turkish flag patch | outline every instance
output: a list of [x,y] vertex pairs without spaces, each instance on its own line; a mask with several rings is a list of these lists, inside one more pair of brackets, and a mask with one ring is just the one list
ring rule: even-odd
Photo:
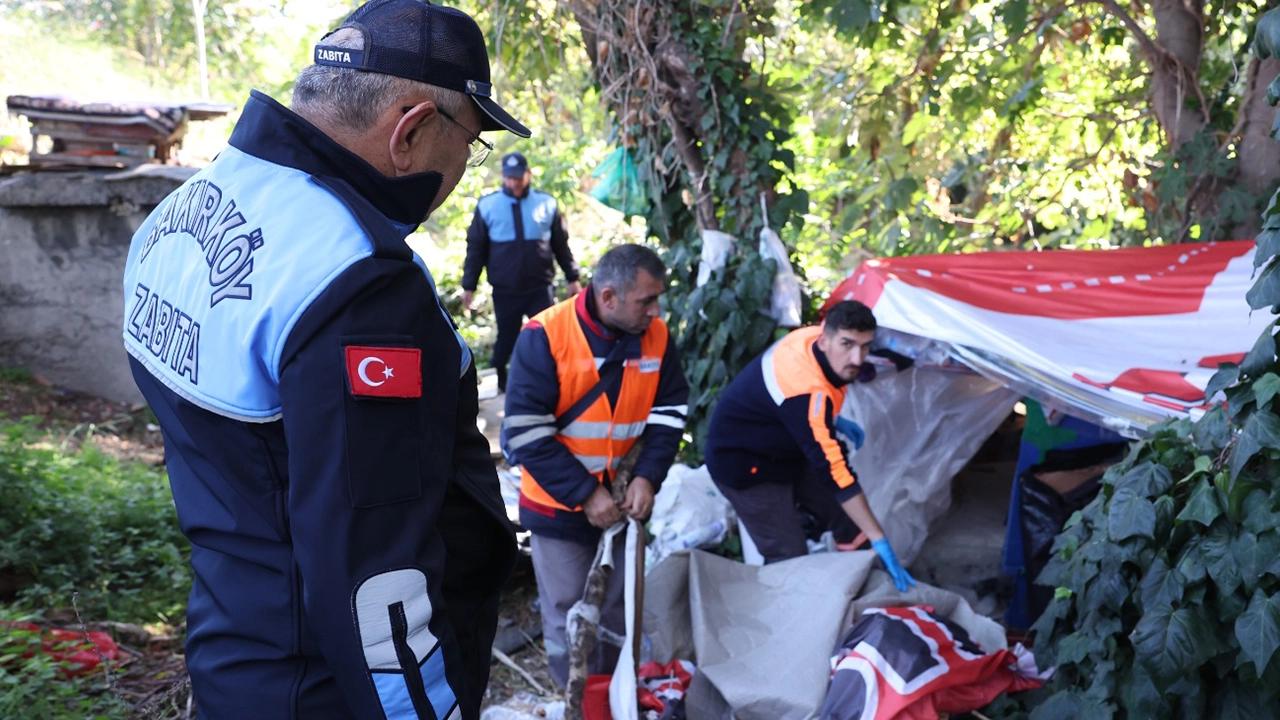
[[421,350],[417,348],[360,346],[351,345],[344,348],[347,373],[351,392],[356,396],[395,398],[418,398],[422,397]]

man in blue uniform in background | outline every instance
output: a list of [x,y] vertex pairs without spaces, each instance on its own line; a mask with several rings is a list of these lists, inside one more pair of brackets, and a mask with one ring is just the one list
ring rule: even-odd
[[508,364],[524,319],[531,318],[553,304],[554,259],[562,268],[567,281],[567,297],[574,297],[580,290],[578,268],[568,244],[568,234],[554,198],[531,187],[531,172],[526,158],[517,151],[502,157],[503,188],[480,198],[467,235],[467,250],[462,281],[464,306],[470,310],[481,271],[487,268],[487,277],[492,287],[497,335],[490,364],[496,370],[499,389],[505,392]]
[[505,129],[527,138],[529,131],[494,102],[483,35],[467,14],[414,0],[373,0],[315,46],[314,61],[295,81],[291,109],[253,92],[224,152],[160,204],[135,234],[126,265],[123,337],[135,380],[160,421],[179,522],[192,544],[193,586],[188,606],[186,658],[200,718],[477,718],[487,679],[500,588],[514,560],[514,546],[485,439],[476,429],[477,387],[471,355],[440,305],[429,274],[403,241],[490,150],[479,132]]

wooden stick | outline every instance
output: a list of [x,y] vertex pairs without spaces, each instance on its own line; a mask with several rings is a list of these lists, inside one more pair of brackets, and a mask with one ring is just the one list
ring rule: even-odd
[[643,630],[643,605],[644,601],[647,534],[643,523],[637,522],[637,534],[634,560],[636,571],[634,587],[635,595],[634,600],[633,645],[632,649],[633,659],[633,667],[639,671]]
[[517,664],[512,658],[495,647],[491,649],[493,657],[519,674],[541,696],[549,696],[547,690],[541,686],[529,672]]

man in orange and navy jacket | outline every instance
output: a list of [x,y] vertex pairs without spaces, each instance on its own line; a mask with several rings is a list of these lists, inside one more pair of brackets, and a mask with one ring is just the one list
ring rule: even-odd
[[[839,528],[850,520],[869,537],[900,591],[906,591],[915,582],[898,561],[851,470],[847,450],[837,435],[838,417],[850,382],[873,375],[866,359],[877,325],[870,308],[854,300],[833,305],[821,327],[806,327],[791,332],[746,367],[720,395],[709,426],[706,459],[713,480],[732,505],[767,563],[805,555],[807,547],[799,504],[825,524]],[[860,429],[854,424],[846,434],[856,447],[861,445]]]
[[[590,285],[581,293],[538,314],[520,331],[508,377],[502,444],[510,459],[522,467],[519,520],[532,534],[532,557],[538,584],[545,643],[552,677],[563,686],[568,678],[567,612],[581,597],[601,532],[628,515],[641,521],[649,516],[656,491],[675,457],[686,419],[688,391],[677,350],[660,315],[659,297],[665,289],[666,268],[654,252],[639,245],[622,245],[609,250],[596,265]],[[601,615],[601,626],[615,633],[623,633],[623,572],[612,573]],[[615,504],[608,487],[619,463],[638,440],[643,442],[622,504]],[[619,650],[607,643],[599,643],[589,671],[611,673]],[[614,543],[616,567],[622,567],[622,543]]]

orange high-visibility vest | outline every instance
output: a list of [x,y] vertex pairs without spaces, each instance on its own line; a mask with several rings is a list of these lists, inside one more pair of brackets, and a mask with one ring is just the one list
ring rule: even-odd
[[833,385],[827,378],[813,351],[814,344],[823,331],[822,326],[812,326],[794,330],[770,347],[763,356],[761,365],[766,387],[775,403],[780,406],[786,399],[809,394],[808,419],[811,431],[823,450],[834,481],[842,489],[851,486],[856,479],[848,467],[842,448],[832,436],[826,420],[826,401],[830,399],[834,414],[839,413],[845,401],[846,387]]
[[[602,393],[585,411],[557,433],[555,439],[565,445],[580,463],[603,484],[606,471],[613,471],[643,432],[657,393],[662,363],[668,340],[668,328],[660,318],[655,318],[641,337],[641,357],[625,360],[621,386],[616,405],[612,407],[606,393]],[[559,418],[600,381],[595,358],[577,316],[574,298],[570,298],[538,314],[534,319],[545,328],[559,383],[559,397],[555,414]],[[522,467],[521,495],[542,506],[564,510],[580,511],[581,507],[569,508],[556,500],[542,487],[527,469]]]

